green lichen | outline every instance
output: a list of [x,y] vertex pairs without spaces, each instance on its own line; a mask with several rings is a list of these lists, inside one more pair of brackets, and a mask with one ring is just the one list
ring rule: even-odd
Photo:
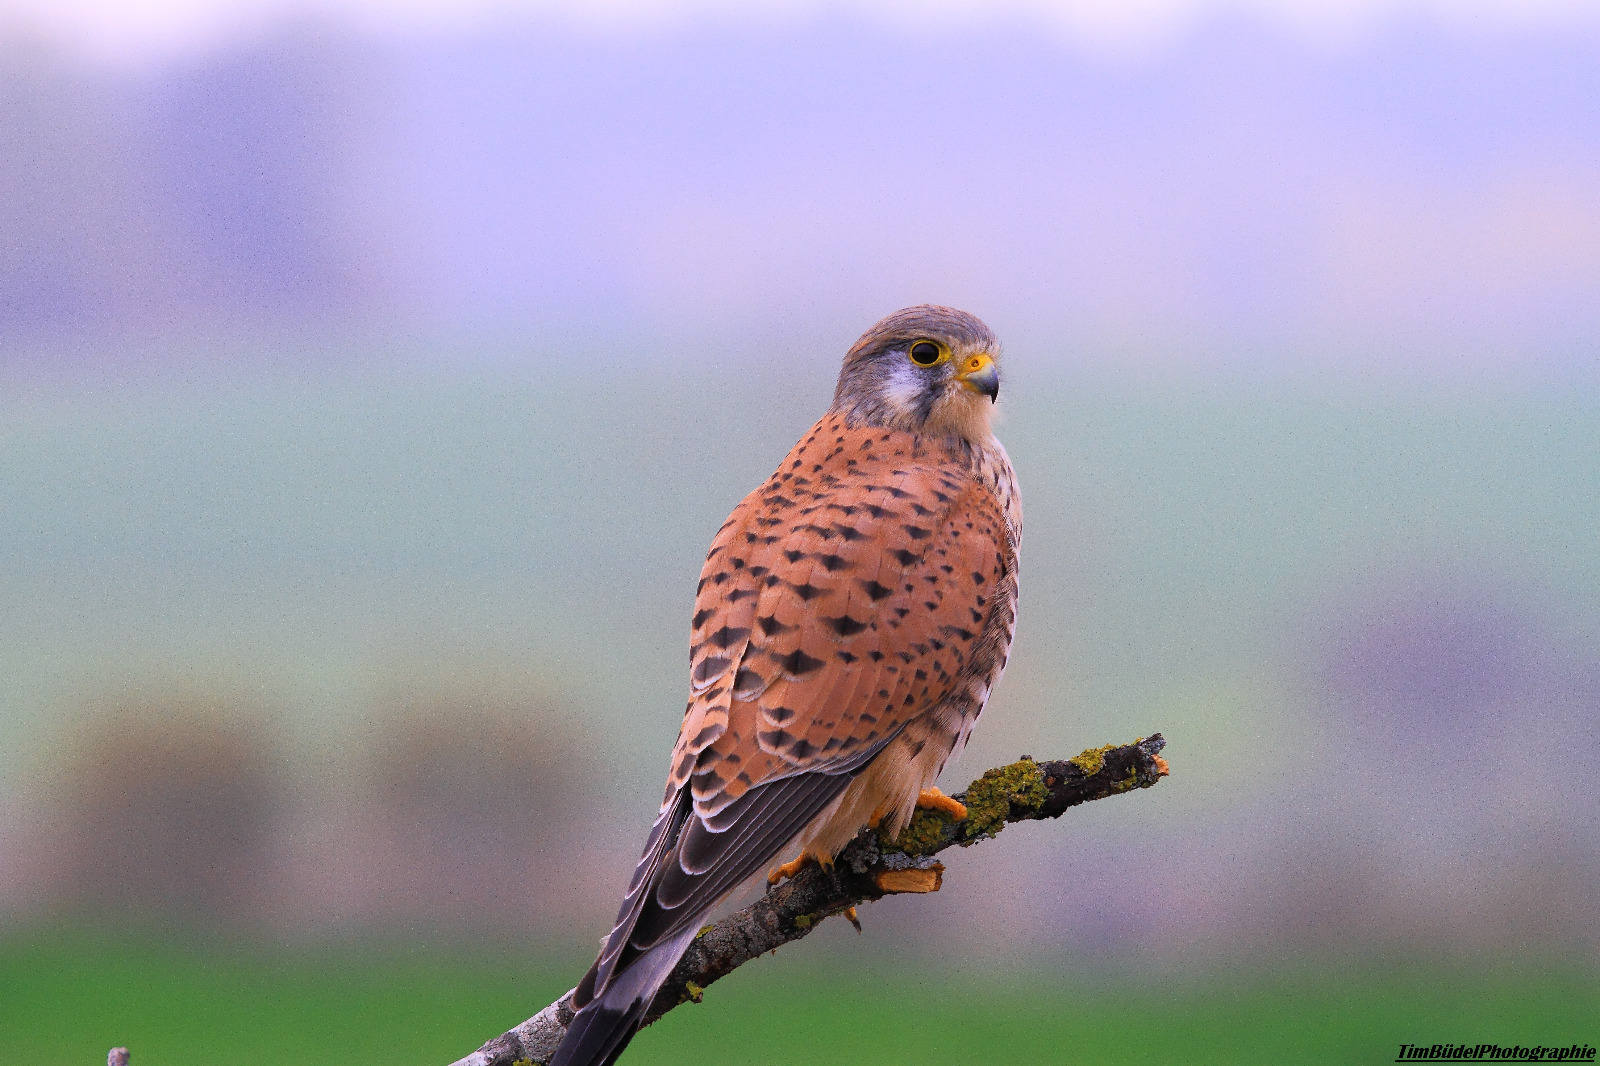
[[522,1059],[518,1059],[513,1062],[512,1066],[538,1066],[531,1058],[524,1058]]
[[698,1003],[702,1002],[704,992],[705,988],[691,981],[685,982],[686,997],[689,1002]]
[[1138,765],[1131,766],[1126,777],[1113,783],[1112,787],[1114,792],[1121,793],[1136,787],[1140,787],[1139,772]]
[[1103,767],[1105,755],[1119,747],[1113,743],[1096,748],[1088,749],[1067,761],[1081,770],[1086,777],[1091,777],[1098,773]]
[[897,839],[889,839],[886,829],[880,829],[879,836],[881,845],[885,850],[898,851],[914,856],[931,854],[947,841],[949,827],[954,823],[948,812],[930,809],[917,809]]
[[991,769],[969,786],[963,800],[969,814],[963,823],[964,843],[998,835],[1014,808],[1036,811],[1050,795],[1043,771],[1031,758],[1025,758],[1007,766]]
[[793,924],[800,929],[809,929],[815,921],[814,916],[809,914],[797,915],[793,920]]
[[980,838],[997,836],[1014,808],[1036,810],[1049,797],[1044,775],[1036,762],[1026,757],[1008,766],[991,769],[970,785],[961,800],[967,810],[967,818],[958,824],[946,811],[919,808],[897,839],[891,839],[884,828],[879,829],[879,841],[884,851],[898,851],[914,857],[933,854],[952,841],[951,827],[955,827],[955,839],[964,845]]
[[704,937],[715,928],[715,924],[707,924],[699,929],[695,938],[697,940]]

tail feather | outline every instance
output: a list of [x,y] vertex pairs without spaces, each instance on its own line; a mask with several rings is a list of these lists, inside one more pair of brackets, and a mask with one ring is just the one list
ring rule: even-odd
[[639,1027],[657,992],[666,980],[698,930],[692,927],[676,936],[651,948],[618,974],[602,994],[578,1011],[549,1066],[610,1066],[622,1053]]
[[607,1066],[621,1055],[657,993],[696,934],[703,920],[729,892],[757,873],[810,822],[831,808],[860,766],[854,760],[839,773],[810,772],[763,782],[706,819],[694,811],[690,791],[684,788],[662,809],[603,949],[574,992],[575,1017],[550,1066]]

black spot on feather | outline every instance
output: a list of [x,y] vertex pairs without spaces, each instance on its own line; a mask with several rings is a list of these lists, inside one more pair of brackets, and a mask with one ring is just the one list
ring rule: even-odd
[[730,662],[729,658],[713,656],[703,660],[696,667],[694,673],[694,680],[698,682],[704,682],[717,675],[728,668]]
[[823,622],[838,635],[842,637],[852,636],[867,628],[867,624],[849,616],[845,615],[837,618],[822,618]]
[[807,655],[803,650],[798,648],[788,654],[780,657],[775,657],[775,661],[787,672],[797,677],[814,672],[823,665],[823,661]]
[[788,747],[794,739],[786,730],[777,729],[768,731],[758,731],[757,740],[765,749],[781,750]]

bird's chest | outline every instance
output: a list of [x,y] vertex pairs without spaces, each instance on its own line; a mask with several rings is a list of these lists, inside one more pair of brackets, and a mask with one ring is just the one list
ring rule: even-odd
[[960,683],[952,693],[947,711],[964,719],[961,732],[962,741],[986,702],[1005,667],[1016,626],[1022,517],[1021,495],[1016,476],[1004,448],[992,438],[985,447],[973,447],[966,457],[972,476],[994,496],[1004,520],[1004,534],[994,545],[1000,560],[1000,573],[983,607],[982,628]]
[[974,449],[970,460],[973,476],[993,493],[1000,506],[1005,519],[1007,548],[1011,557],[1011,569],[1014,573],[1017,558],[1020,554],[1023,515],[1021,493],[1014,470],[1003,447],[997,440],[991,439],[987,446]]

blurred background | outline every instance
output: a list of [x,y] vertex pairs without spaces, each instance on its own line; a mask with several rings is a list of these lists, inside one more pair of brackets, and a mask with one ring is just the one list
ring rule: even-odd
[[[865,936],[832,928],[739,973],[638,1039],[630,1061],[791,1062],[820,1047],[837,1061],[1370,1061],[1400,1042],[1596,1043],[1600,982],[1600,10],[1586,3],[1213,0],[738,5],[690,0],[579,2],[6,0],[0,6],[0,1062],[91,1060],[123,1042],[144,1062],[448,1061],[526,1016],[575,982],[611,916],[654,810],[682,705],[692,587],[712,532],[826,406],[840,354],[878,316],[916,301],[954,304],[982,315],[1007,343],[1003,427],[1029,512],[1019,635],[1007,676],[947,789],[1023,752],[1051,758],[1161,730],[1174,774],[1160,786],[955,855],[941,894],[864,908]],[[911,1024],[902,1013],[951,994],[973,1010]]]

